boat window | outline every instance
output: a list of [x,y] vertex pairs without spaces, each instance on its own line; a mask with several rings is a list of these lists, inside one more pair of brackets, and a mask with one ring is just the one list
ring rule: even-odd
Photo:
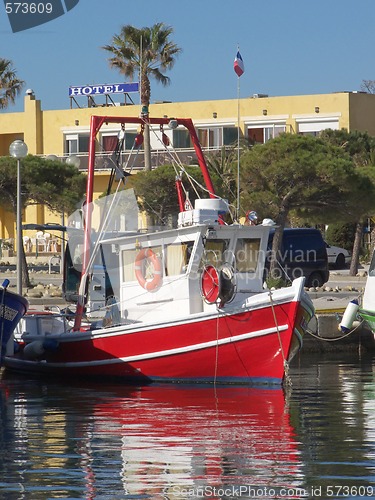
[[175,243],[171,244],[166,247],[166,276],[178,275],[186,272],[189,262],[194,242],[192,241],[190,242],[183,242]]
[[254,272],[256,271],[259,255],[260,243],[260,239],[239,238],[236,243],[235,256],[235,264],[237,272]]
[[223,263],[228,262],[228,257],[229,240],[213,239],[207,239],[205,246],[205,251],[203,257],[203,265],[211,265],[215,267],[220,267]]
[[74,267],[77,267],[81,266],[83,261],[84,245],[79,243],[75,245],[71,244],[72,262]]
[[122,253],[122,257],[123,275],[122,279],[124,282],[133,281],[135,280],[134,268],[134,264],[136,256],[139,250],[135,249],[131,249],[129,250],[124,250]]
[[[155,255],[158,259],[162,259],[162,248],[160,245],[153,247],[148,247],[144,249],[130,249],[122,251],[123,277],[123,282],[136,281],[135,270],[135,263],[136,259],[140,257],[142,250],[151,250]],[[140,262],[142,267],[142,273],[146,279],[152,279],[154,275],[154,267],[151,259],[147,258],[142,258]]]

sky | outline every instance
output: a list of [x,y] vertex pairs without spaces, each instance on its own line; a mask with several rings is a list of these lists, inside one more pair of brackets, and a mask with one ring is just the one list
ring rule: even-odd
[[[237,98],[237,77],[232,67],[238,46],[245,65],[245,72],[240,79],[240,97],[246,97],[258,93],[280,96],[314,94],[361,90],[362,80],[375,80],[375,0],[363,0],[239,0],[228,2],[223,0],[80,0],[75,7],[60,17],[45,24],[13,34],[3,3],[0,3],[0,57],[12,61],[18,77],[26,82],[24,90],[32,88],[37,99],[41,100],[43,110],[69,109],[69,86],[104,84],[125,82],[118,71],[109,67],[108,53],[100,47],[111,43],[112,37],[120,32],[122,26],[128,24],[141,28],[161,22],[173,28],[172,39],[182,50],[172,70],[166,73],[172,81],[167,88],[151,80],[151,101],[191,101],[229,99]],[[23,92],[14,105],[9,107],[6,112],[23,111]],[[140,98],[133,95],[134,103]]]

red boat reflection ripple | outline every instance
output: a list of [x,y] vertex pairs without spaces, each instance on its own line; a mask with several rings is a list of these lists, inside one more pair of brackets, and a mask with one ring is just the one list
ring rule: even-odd
[[[175,499],[198,498],[253,498],[249,494],[250,488],[287,488],[300,486],[303,475],[298,446],[291,420],[291,412],[282,389],[260,389],[230,386],[221,387],[201,386],[151,385],[140,388],[118,385],[39,383],[9,378],[0,382],[0,397],[4,424],[2,443],[6,452],[4,456],[10,484],[20,484],[25,491],[32,486],[36,493],[53,484],[59,484],[58,492],[69,497],[80,491],[86,498],[160,498]],[[19,473],[19,454],[27,458],[29,472]],[[36,476],[34,470],[45,471]]]
[[187,495],[199,494],[199,489],[212,487],[210,498],[215,498],[213,489],[224,485],[237,486],[243,485],[283,487],[291,486],[298,475],[299,464],[297,444],[293,437],[294,433],[290,421],[290,416],[282,389],[252,389],[240,387],[206,388],[184,388],[148,386],[138,390],[129,398],[108,399],[96,404],[94,410],[96,431],[104,435],[117,433],[121,436],[123,468],[122,475],[126,491],[132,494],[168,493],[168,498],[182,498]]

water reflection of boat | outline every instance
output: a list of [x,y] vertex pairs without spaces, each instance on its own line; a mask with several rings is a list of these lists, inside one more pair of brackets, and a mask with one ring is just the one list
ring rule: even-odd
[[134,488],[146,469],[154,471],[155,478],[161,474],[166,479],[171,474],[181,475],[185,484],[196,485],[198,477],[204,477],[207,481],[222,480],[229,474],[235,482],[245,473],[250,476],[270,472],[276,476],[280,476],[284,467],[295,466],[296,445],[293,439],[289,414],[285,406],[284,393],[280,390],[263,390],[239,388],[198,389],[194,388],[176,389],[150,387],[141,390],[137,395],[141,404],[134,409],[133,402],[126,401],[120,408],[116,402],[110,401],[96,405],[94,410],[95,420],[99,422],[98,431],[105,433],[107,420],[118,424],[118,431],[122,438],[122,455],[124,466],[124,474]]
[[[29,437],[22,454],[26,456],[31,467],[48,471],[55,470],[56,477],[40,478],[38,487],[42,488],[44,483],[59,484],[59,491],[64,492],[68,485],[76,491],[84,485],[85,492],[96,498],[110,491],[114,498],[121,495],[143,495],[147,498],[199,498],[211,488],[211,498],[219,498],[212,489],[227,485],[233,491],[243,485],[285,487],[295,482],[300,473],[297,445],[283,391],[279,389],[255,389],[243,387],[227,387],[215,388],[205,387],[147,386],[140,388],[129,388],[117,386],[76,386],[42,385],[30,392],[20,388],[21,397],[15,395],[11,379],[7,387],[9,408],[14,408],[13,398],[17,398],[17,431]],[[21,441],[15,436],[13,454]],[[34,411],[37,400],[41,406],[39,412]],[[33,435],[33,430],[42,430]],[[24,483],[26,492],[29,485]]]
[[[27,372],[63,374],[67,376],[112,376],[145,383],[157,381],[264,384],[280,384],[284,378],[288,363],[302,344],[302,337],[314,312],[313,304],[304,289],[304,278],[295,279],[291,286],[273,290],[264,290],[265,262],[270,226],[245,226],[222,223],[229,206],[216,196],[193,124],[189,119],[175,119],[173,128],[180,127],[189,132],[210,198],[196,200],[194,210],[183,197],[180,178],[177,183],[181,211],[177,228],[147,232],[138,229],[138,207],[131,189],[117,189],[115,194],[92,203],[96,140],[102,125],[117,123],[124,127],[129,122],[144,127],[144,119],[93,116],[91,123],[89,168],[86,205],[68,223],[69,244],[65,280],[66,296],[77,302],[73,325],[57,314],[34,313],[26,317],[14,350],[5,359],[6,368]],[[149,118],[149,123],[161,133],[170,120]],[[114,172],[125,182],[122,170],[115,165]]]

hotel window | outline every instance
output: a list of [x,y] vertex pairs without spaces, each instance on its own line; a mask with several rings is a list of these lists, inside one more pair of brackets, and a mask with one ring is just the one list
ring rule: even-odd
[[265,143],[271,139],[278,137],[282,133],[286,132],[286,125],[266,125],[268,126],[247,127],[247,134],[248,140],[250,144],[261,144]]
[[198,128],[197,132],[200,143],[202,147],[209,148],[216,148],[220,147],[224,145],[233,145],[237,141],[238,129],[235,127],[215,127],[211,128],[207,127],[208,128]]
[[89,134],[70,134],[65,136],[65,153],[70,155],[80,153],[88,153],[89,149]]
[[236,143],[237,143],[238,137],[238,127],[223,127],[223,144],[226,145],[232,145]]
[[[102,150],[106,152],[111,152],[116,150],[119,138],[119,134],[110,134],[106,135],[102,134]],[[131,150],[134,144],[134,141],[137,134],[136,132],[131,132],[125,131],[125,138],[124,143],[121,151],[127,150]]]
[[338,120],[334,120],[330,119],[325,121],[324,120],[316,121],[309,120],[303,121],[297,121],[298,127],[298,133],[302,135],[309,135],[318,136],[322,130],[330,129],[335,130],[339,130],[339,124]]
[[190,136],[188,130],[184,129],[179,130],[177,129],[178,130],[173,130],[173,146],[176,148],[191,148],[192,144]]
[[202,147],[207,148],[211,148],[218,147],[222,145],[222,129],[216,128],[202,128],[197,130],[199,141]]
[[104,152],[112,152],[116,150],[118,142],[118,136],[117,134],[115,135],[104,135],[102,138],[102,148]]
[[137,135],[137,133],[135,132],[126,132],[125,135],[125,148],[126,150],[130,150],[133,148],[135,139]]

